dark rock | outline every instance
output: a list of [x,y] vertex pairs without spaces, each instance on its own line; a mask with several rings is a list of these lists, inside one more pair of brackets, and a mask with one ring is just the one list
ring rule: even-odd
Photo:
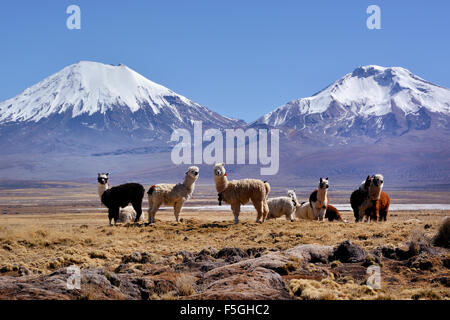
[[450,257],[447,257],[443,259],[443,266],[450,269]]
[[188,262],[194,260],[194,256],[191,252],[183,250],[182,251],[178,251],[177,254],[177,255],[181,255],[183,258],[183,262]]
[[140,263],[142,259],[142,257],[140,253],[139,252],[135,252],[130,255],[122,257],[122,263]]
[[446,287],[450,287],[450,277],[446,277],[444,276],[442,277],[438,277],[431,280],[432,283],[439,283]]
[[421,256],[414,257],[409,259],[407,264],[409,268],[414,268],[422,270],[430,270],[433,266],[433,261],[426,255],[419,255]]
[[366,259],[367,253],[365,250],[353,244],[348,240],[346,240],[336,247],[333,253],[333,259],[338,260],[344,263],[355,263],[364,261]]
[[261,256],[264,251],[266,251],[266,249],[264,248],[250,248],[246,250],[247,255],[252,258],[257,258]]
[[114,271],[117,273],[132,273],[135,271],[126,263],[121,263]]
[[395,248],[391,246],[382,246],[381,249],[381,254],[385,257],[391,259],[397,259],[396,252],[395,253]]
[[240,261],[243,258],[248,258],[248,254],[246,252],[239,248],[235,248],[227,247],[222,249],[213,256],[217,259],[228,259],[231,257],[237,257],[241,258]]
[[374,255],[370,254],[368,254],[365,259],[363,263],[361,264],[365,267],[368,267],[372,265],[379,264],[380,264],[380,261],[378,257]]

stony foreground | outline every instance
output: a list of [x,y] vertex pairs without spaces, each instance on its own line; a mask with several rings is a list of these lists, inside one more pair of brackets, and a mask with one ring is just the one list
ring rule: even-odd
[[[204,249],[199,252],[179,251],[175,260],[170,257],[160,257],[144,252],[136,252],[122,257],[121,263],[112,271],[105,268],[95,268],[81,269],[81,289],[69,289],[67,284],[73,275],[64,267],[46,275],[30,275],[27,269],[18,266],[0,272],[11,274],[0,277],[0,299],[204,299],[399,299],[450,299],[450,255],[448,249],[432,246],[422,239],[416,239],[403,247],[382,246],[369,252],[349,241],[344,241],[336,247],[312,244],[299,245],[287,250],[270,252],[263,254],[257,249],[224,248],[220,250]],[[366,271],[370,265],[381,266],[381,289],[373,289],[365,284],[369,275]],[[417,289],[405,289],[394,296],[389,293],[389,287],[404,281],[416,282]]]

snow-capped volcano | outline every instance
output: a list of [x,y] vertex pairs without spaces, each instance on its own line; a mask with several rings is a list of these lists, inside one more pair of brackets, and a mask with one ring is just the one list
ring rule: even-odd
[[412,129],[422,130],[434,125],[438,127],[448,127],[450,111],[450,90],[428,82],[413,74],[404,68],[396,67],[388,68],[371,65],[357,68],[353,72],[346,75],[312,97],[295,100],[284,105],[258,119],[256,123],[289,129],[293,129],[307,133],[346,137],[353,136],[367,135],[375,138],[381,135],[400,135]]
[[0,145],[4,151],[19,152],[34,150],[67,152],[80,151],[112,151],[116,149],[162,145],[167,148],[167,142],[174,129],[193,129],[193,121],[203,121],[203,126],[220,129],[243,125],[243,121],[224,117],[178,94],[163,86],[149,80],[122,64],[116,66],[93,62],[83,61],[67,67],[27,89],[15,97],[0,103]]
[[[91,116],[97,113],[104,115],[118,107],[124,108],[133,114],[141,110],[156,115],[163,113],[169,113],[176,120],[182,123],[193,119],[188,115],[196,114],[205,117],[214,122],[225,124],[235,120],[220,116],[161,85],[151,81],[122,64],[116,66],[86,61],[82,61],[65,68],[27,89],[16,97],[0,103],[0,123],[13,122],[22,122],[31,121],[36,122],[56,114],[63,114],[68,112],[72,118],[83,116]],[[183,110],[179,110],[181,105]],[[183,111],[190,114],[184,114]]]

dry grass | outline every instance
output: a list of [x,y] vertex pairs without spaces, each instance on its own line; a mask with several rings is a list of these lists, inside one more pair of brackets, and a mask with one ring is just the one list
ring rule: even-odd
[[[220,249],[224,247],[257,248],[283,250],[301,244],[314,243],[333,246],[347,239],[367,250],[388,244],[399,246],[410,240],[410,245],[421,245],[423,232],[428,239],[438,232],[441,220],[450,214],[448,211],[407,211],[391,212],[388,223],[356,223],[297,221],[291,223],[282,218],[259,224],[255,223],[256,212],[241,213],[241,224],[234,225],[232,212],[203,211],[199,212],[186,210],[180,214],[184,221],[176,224],[171,210],[159,211],[156,217],[157,223],[151,226],[128,224],[111,227],[107,225],[106,209],[102,209],[95,194],[95,186],[88,190],[75,185],[72,189],[64,189],[56,196],[53,189],[14,190],[0,191],[0,199],[10,199],[7,205],[0,206],[0,269],[6,270],[3,275],[23,267],[34,273],[48,273],[58,268],[75,264],[81,267],[103,267],[113,271],[121,262],[123,257],[135,252],[146,253],[150,260],[156,261],[162,257],[170,264],[181,262],[177,252],[181,250],[196,252],[206,248]],[[319,281],[303,279],[289,282],[291,289],[304,299],[384,299],[397,298],[414,299],[442,297],[450,297],[449,289],[441,287],[420,291],[420,284],[410,283],[411,273],[406,269],[399,269],[398,282],[388,286],[385,291],[375,293],[358,283],[338,283],[331,279]],[[176,281],[178,295],[187,296],[195,293],[194,278],[181,275]],[[191,205],[216,204],[215,198],[207,198],[200,193],[194,195]],[[343,218],[353,221],[353,213],[343,211]],[[165,299],[174,298],[169,292]],[[440,234],[448,234],[448,227]],[[339,268],[337,261],[332,268]]]
[[337,283],[331,278],[325,278],[320,281],[303,279],[294,279],[290,281],[289,286],[290,289],[293,294],[300,297],[305,300],[349,300],[359,299],[357,300],[366,299],[385,299],[387,298],[386,294],[381,291],[378,293],[373,289],[363,284],[356,284],[352,279],[342,284]]
[[0,222],[0,259],[3,264],[18,264],[38,273],[46,273],[56,268],[74,264],[84,267],[95,266],[102,266],[106,267],[119,264],[123,256],[138,251],[162,256],[173,255],[176,259],[176,253],[180,250],[199,251],[204,248],[212,248],[219,249],[225,246],[247,248],[286,249],[299,244],[315,243],[329,245],[335,245],[345,239],[349,239],[354,243],[367,249],[386,244],[398,245],[403,244],[414,230],[423,230],[426,224],[431,226],[426,232],[435,233],[444,213],[415,213],[416,216],[422,214],[420,223],[402,222],[411,216],[412,212],[400,212],[387,223],[352,224],[304,221],[287,222],[283,219],[267,221],[263,224],[254,223],[254,213],[243,213],[240,225],[232,225],[232,213],[204,212],[186,212],[182,223],[174,223],[171,212],[160,212],[157,223],[150,226],[127,224],[110,227],[104,214],[95,214],[13,215],[2,215]]

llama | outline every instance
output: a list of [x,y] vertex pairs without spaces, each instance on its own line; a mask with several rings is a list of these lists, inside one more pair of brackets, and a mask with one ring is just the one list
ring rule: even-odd
[[365,199],[358,209],[359,213],[359,220],[363,220],[363,216],[367,222],[369,219],[376,222],[378,218],[380,222],[381,221],[387,221],[387,216],[390,203],[390,198],[386,193],[382,191],[384,183],[384,177],[380,174],[375,174],[370,179],[370,184],[368,188],[367,195]]
[[325,215],[325,218],[329,220],[328,221],[332,222],[333,221],[338,221],[345,222],[342,218],[337,208],[336,208],[328,203]]
[[275,219],[280,217],[284,215],[286,218],[286,220],[294,221],[294,215],[298,202],[296,197],[295,190],[288,190],[288,197],[282,197],[272,198],[267,200],[267,204],[269,208],[269,212],[267,218],[268,219]]
[[[127,206],[124,208],[120,208],[119,215],[117,222],[122,223],[131,222],[135,220],[136,216],[136,212],[133,208],[132,206]],[[105,191],[110,188],[108,181],[109,177],[109,173],[98,173],[98,194],[101,202],[101,198],[104,192]],[[142,214],[140,218],[140,220],[144,220],[145,218],[144,214]]]
[[267,198],[270,191],[270,184],[257,179],[245,179],[228,181],[227,175],[225,167],[225,163],[214,164],[213,173],[217,192],[219,193],[219,199],[231,205],[231,208],[234,215],[234,222],[235,224],[239,223],[240,206],[246,204],[251,200],[257,212],[257,217],[256,222],[263,223],[268,215],[269,209],[267,203]]
[[355,219],[355,223],[360,221],[360,210],[359,212],[360,207],[368,196],[368,193],[369,187],[371,183],[371,175],[367,176],[366,180],[361,183],[360,187],[351,194],[350,200],[351,206],[353,210]]
[[[314,220],[314,212],[309,202],[304,202],[299,205],[297,205],[295,213],[295,215],[297,219],[309,220]],[[329,204],[328,203],[327,208],[325,214],[325,218],[329,220],[330,222],[333,221],[339,221],[346,222],[346,220],[342,219],[342,218],[338,210],[333,206]]]
[[[135,223],[140,220],[142,212],[142,201],[145,191],[144,187],[137,183],[128,183],[110,188],[108,182],[109,173],[98,173],[98,193],[102,202],[108,209],[109,224],[112,225],[111,221],[114,220],[114,225],[118,222],[126,222],[134,218]],[[126,208],[131,203],[133,208]]]
[[149,207],[148,212],[149,216],[148,220],[150,224],[155,222],[155,217],[156,213],[162,204],[173,206],[176,222],[179,222],[179,216],[184,202],[191,198],[195,188],[195,183],[199,176],[199,168],[195,166],[190,166],[185,174],[185,178],[183,183],[173,184],[159,184],[151,186],[148,192]]
[[310,220],[314,220],[314,212],[309,202],[303,202],[299,204],[298,204],[296,208],[295,215],[296,218],[299,219]]
[[327,206],[329,202],[328,190],[329,186],[328,177],[324,179],[320,178],[318,189],[314,190],[311,194],[309,198],[309,202],[313,210],[314,214],[314,220],[324,221],[322,220],[326,211]]

